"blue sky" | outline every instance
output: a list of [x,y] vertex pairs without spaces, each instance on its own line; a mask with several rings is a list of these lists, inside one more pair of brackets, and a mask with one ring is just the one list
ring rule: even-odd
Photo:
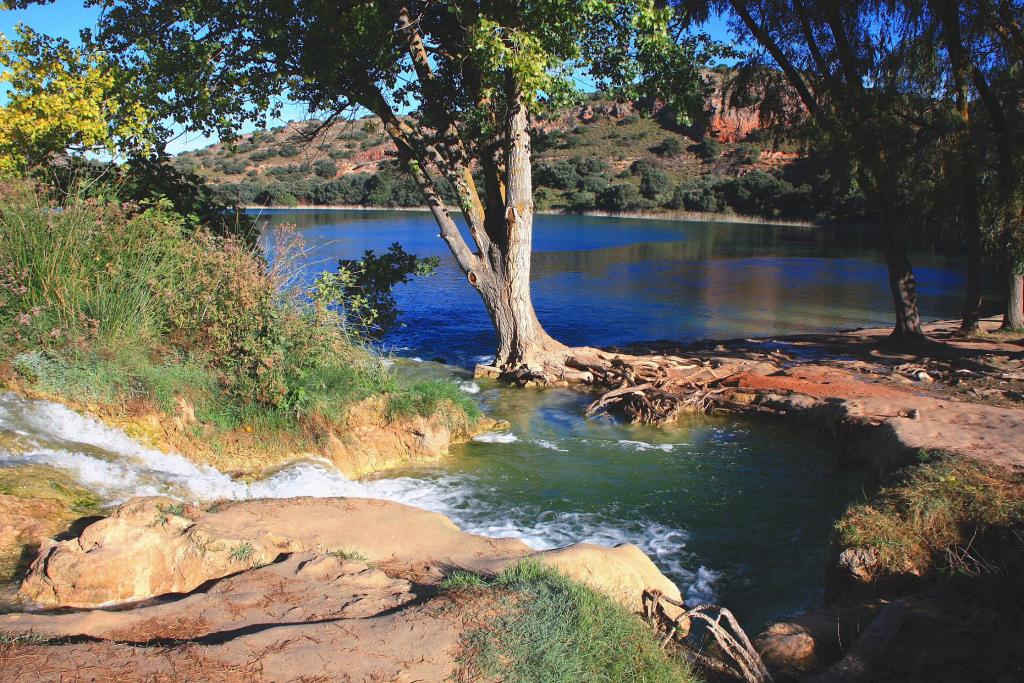
[[[49,4],[32,6],[26,9],[12,10],[0,10],[0,33],[13,35],[15,26],[19,23],[23,23],[42,33],[66,38],[77,42],[80,30],[94,26],[99,16],[99,9],[94,7],[86,8],[81,0],[57,0]],[[204,146],[211,140],[194,134],[181,134],[167,148],[174,153]],[[724,21],[719,18],[715,18],[702,28],[716,39],[724,41],[729,41],[729,33]],[[301,119],[303,112],[299,107],[285,109],[284,115],[285,119]],[[0,105],[5,101],[4,92],[0,90]]]

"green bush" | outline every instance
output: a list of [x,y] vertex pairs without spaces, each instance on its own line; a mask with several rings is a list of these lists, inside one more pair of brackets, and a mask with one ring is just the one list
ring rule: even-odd
[[640,192],[645,198],[653,200],[657,198],[661,195],[671,190],[671,183],[668,177],[661,171],[655,168],[647,170],[641,175],[640,182]]
[[640,194],[638,190],[634,185],[627,183],[620,183],[610,186],[598,196],[598,205],[605,210],[614,212],[634,210],[640,206]]
[[703,159],[708,160],[712,160],[720,158],[722,153],[722,145],[718,140],[710,136],[704,136],[693,148],[695,153]]
[[735,158],[739,163],[747,165],[752,165],[761,161],[761,149],[756,145],[749,143],[742,143],[733,152]]
[[[341,418],[350,403],[374,394],[396,395],[395,411],[436,411],[443,402],[469,414],[466,396],[454,387],[402,387],[362,345],[347,334],[337,313],[294,292],[282,291],[283,275],[269,269],[263,255],[241,237],[215,235],[172,212],[168,201],[148,206],[74,197],[56,208],[27,183],[0,185],[0,358],[40,390],[104,404],[145,399],[168,411],[178,395],[194,401],[201,420],[229,429],[245,422],[282,427],[318,415],[333,421]],[[278,242],[297,248],[297,237],[285,233]],[[274,262],[288,263],[286,253]]]
[[666,138],[657,146],[653,150],[658,154],[667,157],[675,157],[682,153],[683,149],[683,145],[677,137],[669,137],[671,138]]

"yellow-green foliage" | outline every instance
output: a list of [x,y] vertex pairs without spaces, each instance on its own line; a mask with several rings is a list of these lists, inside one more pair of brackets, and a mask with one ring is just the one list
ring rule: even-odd
[[937,569],[959,570],[970,567],[973,572],[981,569],[983,551],[971,547],[991,529],[1024,526],[1024,485],[1007,474],[983,469],[977,464],[952,456],[941,456],[934,460],[906,468],[896,484],[882,489],[871,502],[851,507],[836,525],[840,543],[845,547],[871,548],[878,554],[877,567],[886,573],[899,574],[910,572],[924,574]]
[[146,110],[138,100],[122,96],[118,90],[125,76],[100,53],[71,46],[66,40],[50,38],[18,24],[14,40],[0,34],[0,84],[9,86],[7,106],[0,108],[0,170],[21,170],[45,162],[51,153],[102,151],[112,154],[123,148],[144,151],[150,122]]

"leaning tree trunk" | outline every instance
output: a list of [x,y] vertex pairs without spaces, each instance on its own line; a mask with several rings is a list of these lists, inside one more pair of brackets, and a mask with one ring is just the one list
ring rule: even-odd
[[895,321],[892,337],[899,339],[907,339],[916,340],[924,338],[920,317],[918,311],[916,281],[902,238],[894,210],[895,202],[886,188],[879,188],[879,194],[882,238],[887,268],[889,285],[894,307]]
[[[527,110],[520,97],[512,97],[506,121],[503,198],[489,197],[486,208],[481,201],[473,176],[463,158],[454,157],[450,149],[445,155],[435,147],[417,139],[416,131],[382,105],[372,110],[382,116],[386,130],[409,162],[409,168],[421,189],[440,229],[440,235],[448,245],[459,267],[482,298],[496,332],[498,344],[495,364],[504,374],[545,380],[562,369],[569,349],[548,335],[538,320],[531,298],[530,273],[534,210],[532,192],[530,146]],[[427,170],[430,166],[442,171],[458,195],[476,250],[470,249],[444,203],[431,174]]]
[[1024,330],[1024,273],[1011,269],[1006,307],[1002,328],[1006,330]]

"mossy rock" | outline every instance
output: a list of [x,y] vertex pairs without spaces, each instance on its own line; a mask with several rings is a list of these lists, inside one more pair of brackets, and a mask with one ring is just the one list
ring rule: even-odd
[[31,465],[0,467],[0,494],[30,499],[47,499],[59,502],[69,511],[82,515],[99,513],[103,502],[102,498],[93,492],[80,486],[68,475],[58,469],[43,465]]
[[67,475],[56,469],[42,465],[0,466],[0,584],[17,580],[35,557],[41,542],[71,528],[75,520],[100,513],[103,500],[96,494],[78,485]]

